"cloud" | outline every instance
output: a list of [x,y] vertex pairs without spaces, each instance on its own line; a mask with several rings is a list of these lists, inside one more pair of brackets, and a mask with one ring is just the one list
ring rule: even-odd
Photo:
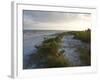
[[[74,24],[75,20],[77,23],[78,24],[77,20],[78,21],[82,20],[90,22],[90,14],[86,14],[72,13],[58,12],[43,11],[36,11],[28,10],[24,10],[23,12],[24,18],[23,16],[24,24],[23,22],[24,26],[24,29],[41,29],[39,28],[44,29],[62,29],[66,28],[66,29],[71,25],[67,25],[70,23],[74,23],[73,26],[74,28],[75,26],[74,27],[75,22]],[[79,25],[76,26],[81,26]]]

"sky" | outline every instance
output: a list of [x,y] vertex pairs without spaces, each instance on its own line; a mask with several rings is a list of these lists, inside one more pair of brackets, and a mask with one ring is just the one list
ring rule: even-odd
[[87,13],[76,13],[62,12],[42,11],[27,10],[23,10],[23,29],[26,30],[68,30],[72,31],[77,30],[85,30],[89,28],[91,28],[91,14]]

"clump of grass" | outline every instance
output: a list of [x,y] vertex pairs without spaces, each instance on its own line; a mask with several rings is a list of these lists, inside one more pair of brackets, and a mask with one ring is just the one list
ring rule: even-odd
[[81,48],[81,47],[77,49],[79,53],[80,58],[83,64],[84,65],[88,66],[91,65],[91,58],[90,49],[86,48]]
[[60,43],[65,34],[66,33],[61,33],[56,36],[57,37],[47,39],[45,38],[41,45],[37,46],[36,45],[37,50],[36,54],[31,54],[30,57],[30,61],[29,59],[30,64],[36,63],[44,65],[43,66],[43,68],[47,67],[45,68],[58,67],[63,67],[71,65],[70,64],[68,60],[66,59],[65,58],[63,54],[65,52],[63,50],[59,51]]
[[68,33],[73,34],[75,39],[78,39],[84,42],[90,43],[91,39],[91,30],[89,28],[88,30],[82,31],[72,31]]
[[56,57],[58,56],[48,56],[47,60],[45,60],[44,64],[47,68],[58,67],[66,67],[70,65],[69,61],[66,59],[65,59],[63,55],[59,55],[61,56]]

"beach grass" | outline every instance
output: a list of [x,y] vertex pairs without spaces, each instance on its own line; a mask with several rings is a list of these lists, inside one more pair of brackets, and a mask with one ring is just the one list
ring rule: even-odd
[[58,67],[65,67],[70,66],[70,64],[68,60],[68,59],[65,58],[63,54],[64,51],[62,50],[59,51],[60,43],[65,34],[66,33],[61,33],[56,36],[57,37],[47,39],[45,38],[41,45],[37,46],[36,45],[37,51],[35,55],[33,54],[31,54],[30,59],[31,64],[35,62],[35,61],[39,64],[44,65],[42,66],[47,68]]

